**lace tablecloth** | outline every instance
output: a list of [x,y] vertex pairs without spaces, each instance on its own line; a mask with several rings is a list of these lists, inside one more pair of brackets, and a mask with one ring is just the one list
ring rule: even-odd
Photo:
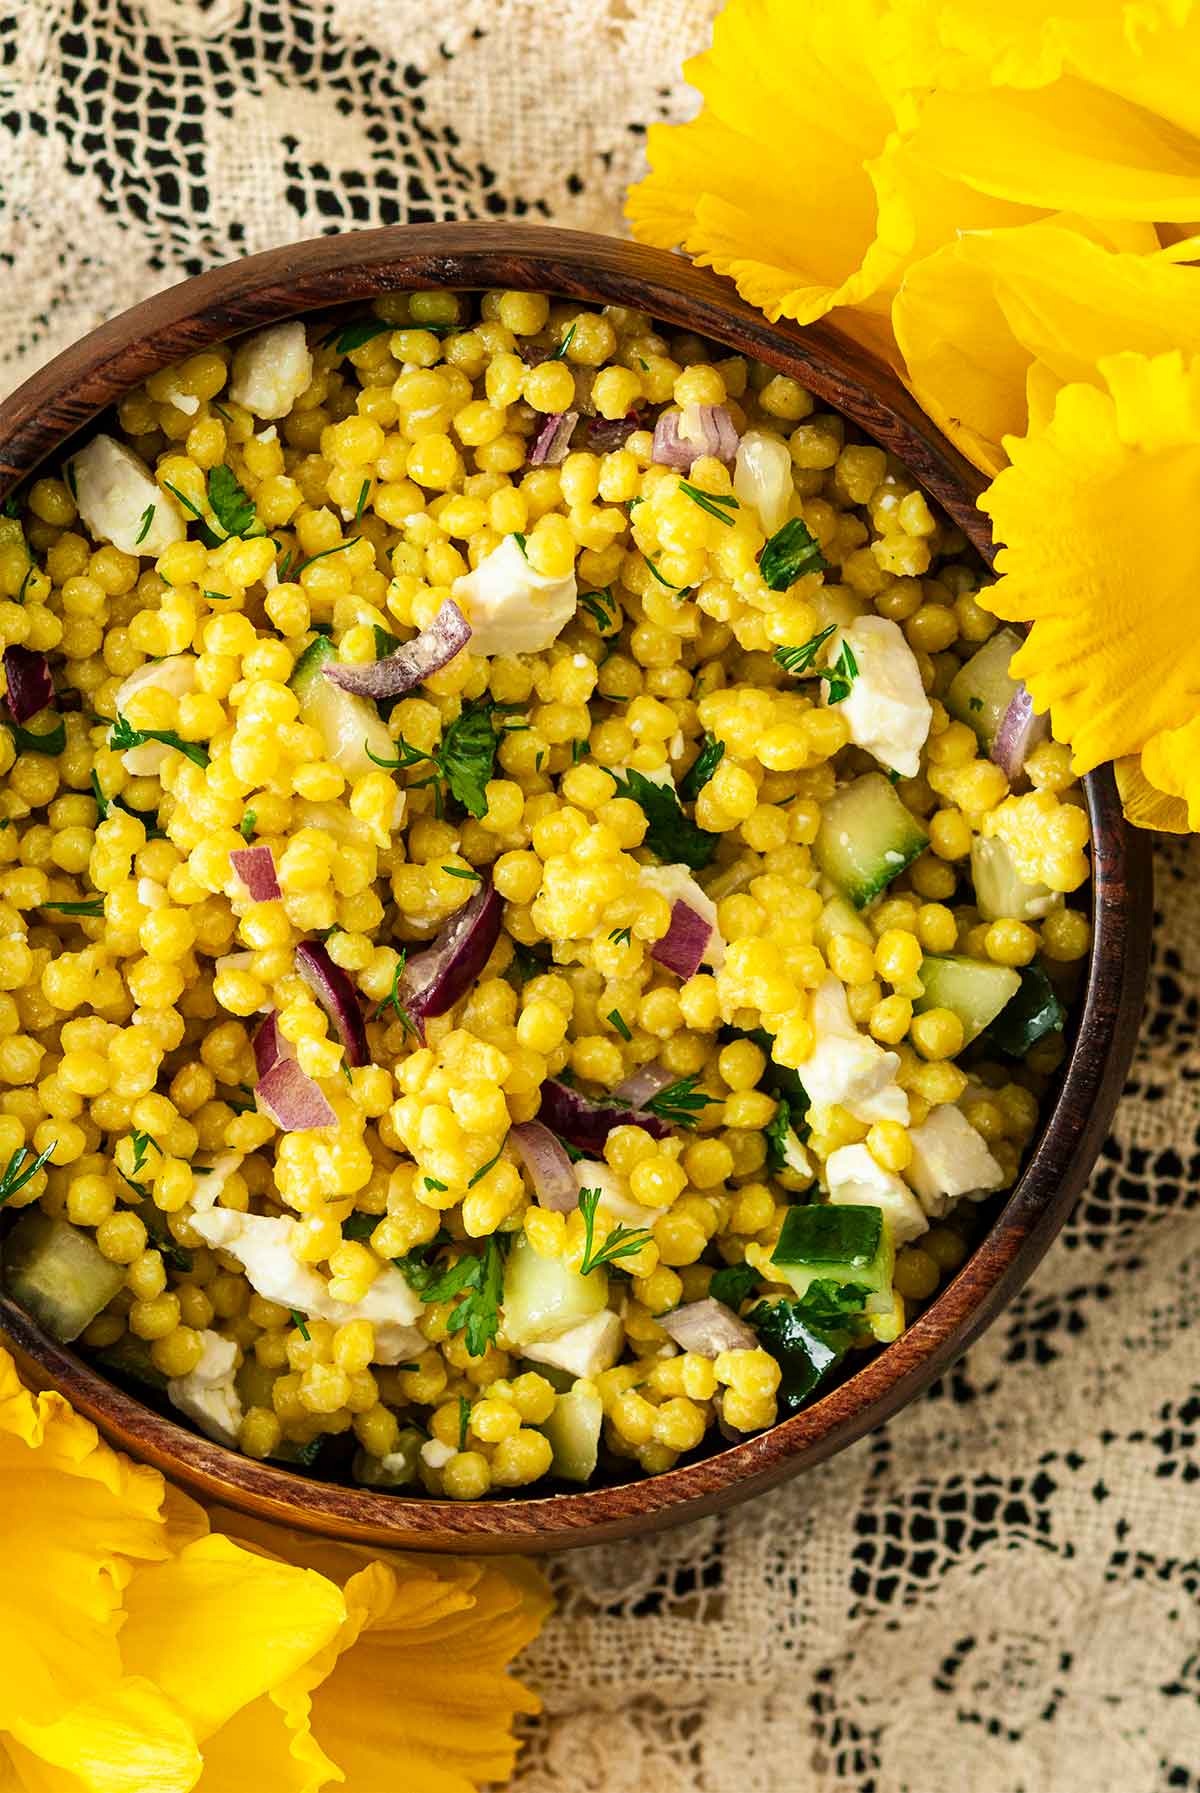
[[[951,1376],[884,1430],[788,1488],[737,1512],[659,1538],[564,1558],[555,1571],[562,1607],[525,1663],[547,1700],[513,1785],[525,1793],[722,1793],[1061,1793],[1083,1782],[1095,1793],[1200,1793],[1197,1503],[1200,1498],[1200,847],[1173,844],[1160,853],[1153,993],[1133,1077],[1088,1193],[1035,1280]],[[140,0],[8,0],[0,27],[0,392],[104,317],[178,278],[234,256],[313,233],[390,222],[511,215],[616,231],[623,187],[638,173],[646,124],[688,110],[678,65],[705,40],[714,0]]]

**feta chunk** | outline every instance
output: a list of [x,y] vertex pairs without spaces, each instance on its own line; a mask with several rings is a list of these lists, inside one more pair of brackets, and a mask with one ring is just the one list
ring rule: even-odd
[[456,1453],[456,1448],[432,1437],[421,1445],[420,1458],[429,1469],[439,1472]]
[[641,868],[640,881],[666,898],[671,905],[680,901],[708,922],[712,930],[704,954],[704,962],[716,970],[724,963],[725,945],[718,926],[716,905],[695,880],[688,867],[682,864],[666,864]]
[[240,345],[235,353],[229,397],[262,419],[283,418],[312,381],[313,363],[302,320],[291,320],[259,332]]
[[[917,661],[897,623],[878,616],[865,615],[848,624],[835,635],[827,650],[827,664],[835,664],[844,644],[850,647],[858,668],[848,694],[836,706],[846,722],[852,742],[874,756],[882,765],[907,777],[916,777],[920,767],[920,751],[928,736],[933,710],[924,690]],[[822,681],[822,701],[828,705],[829,685]]]
[[414,1428],[406,1428],[400,1431],[397,1448],[381,1458],[373,1457],[364,1450],[357,1451],[353,1460],[352,1473],[355,1481],[364,1486],[389,1488],[408,1485],[415,1481],[423,1442],[422,1434]]
[[203,1349],[199,1363],[186,1377],[169,1379],[166,1390],[171,1403],[188,1416],[207,1437],[227,1446],[237,1446],[244,1408],[234,1382],[238,1348],[235,1341],[210,1330],[202,1333]]
[[858,1031],[850,1017],[844,987],[833,974],[828,974],[813,994],[811,1018],[816,1042],[811,1056],[796,1068],[811,1103],[818,1107],[842,1105],[857,1119],[869,1122],[890,1118],[907,1124],[909,1112],[907,1096],[894,1080],[901,1061],[898,1054],[884,1050],[869,1036]]
[[[197,659],[193,654],[179,654],[144,663],[124,680],[116,693],[115,706],[117,714],[124,715],[129,699],[144,688],[161,689],[178,698],[195,691]],[[122,762],[125,770],[134,776],[156,776],[165,760],[174,749],[162,743],[152,741],[123,751]]]
[[228,1151],[215,1156],[205,1171],[194,1166],[193,1215],[213,1208],[220,1197],[230,1177],[240,1168],[244,1155],[235,1151]]
[[782,437],[756,430],[748,430],[740,439],[735,462],[733,485],[735,495],[741,503],[755,510],[767,536],[775,534],[786,521],[795,489],[791,452],[788,443]]
[[580,1159],[571,1166],[579,1189],[600,1189],[599,1208],[614,1219],[633,1227],[649,1228],[662,1217],[662,1209],[655,1210],[638,1203],[632,1196],[627,1178],[601,1160]]
[[578,1323],[551,1339],[523,1346],[522,1355],[532,1361],[561,1369],[579,1378],[591,1379],[615,1365],[623,1348],[624,1328],[618,1315],[606,1308]]
[[[149,467],[127,447],[108,435],[98,434],[72,457],[70,465],[79,514],[91,534],[134,556],[158,557],[169,546],[185,538],[185,521],[173,499],[158,486]],[[146,512],[153,512],[146,527]]]
[[214,1208],[211,1212],[192,1214],[191,1227],[211,1246],[225,1251],[241,1263],[253,1288],[264,1297],[307,1316],[327,1319],[338,1325],[360,1318],[370,1320],[375,1328],[375,1361],[384,1365],[402,1362],[424,1350],[426,1342],[415,1323],[424,1306],[400,1271],[392,1266],[382,1271],[360,1302],[351,1305],[332,1298],[328,1283],[314,1269],[297,1261],[291,1249],[296,1223],[288,1217],[261,1216]]
[[927,1214],[936,1218],[946,1213],[955,1199],[966,1196],[976,1199],[1005,1185],[1004,1171],[989,1150],[983,1138],[957,1106],[951,1104],[935,1106],[925,1121],[909,1133],[913,1154],[907,1177]]
[[536,652],[549,646],[576,613],[577,588],[574,570],[563,578],[549,578],[534,571],[513,535],[508,535],[475,569],[455,580],[450,592],[473,628],[469,651],[477,655],[511,655]]
[[900,1246],[928,1231],[928,1222],[919,1202],[908,1187],[899,1177],[880,1166],[865,1145],[857,1144],[836,1149],[826,1160],[825,1169],[831,1203],[874,1206],[882,1210],[894,1244]]

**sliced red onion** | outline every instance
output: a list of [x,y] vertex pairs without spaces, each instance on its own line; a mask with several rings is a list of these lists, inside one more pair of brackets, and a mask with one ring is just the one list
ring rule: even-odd
[[752,1349],[758,1345],[757,1334],[726,1305],[711,1296],[679,1307],[659,1318],[659,1323],[669,1336],[685,1350],[714,1359],[724,1350]]
[[683,901],[677,899],[672,905],[669,931],[653,945],[651,957],[684,980],[693,976],[703,961],[713,932],[710,922]]
[[657,1063],[653,1062],[639,1069],[617,1085],[613,1092],[614,1097],[635,1107],[641,1106],[675,1081],[674,1076]]
[[463,613],[452,599],[446,599],[427,628],[389,655],[365,664],[326,663],[323,669],[325,677],[340,688],[359,695],[375,699],[394,697],[412,689],[449,662],[470,641],[472,630]]
[[554,345],[547,343],[538,343],[527,339],[518,345],[517,352],[523,363],[529,367],[540,365],[553,357],[556,351]]
[[254,1035],[253,1042],[257,1078],[262,1079],[280,1060],[295,1057],[291,1042],[284,1037],[278,1026],[278,1010],[272,1009],[267,1014]]
[[491,882],[483,884],[471,899],[450,917],[429,947],[409,958],[402,973],[397,993],[399,1001],[413,1022],[420,1039],[424,1041],[423,1019],[446,1013],[478,977],[495,944],[500,931],[502,906]]
[[670,1126],[657,1116],[612,1100],[594,1100],[551,1078],[542,1084],[539,1118],[554,1133],[571,1144],[594,1155],[602,1155],[603,1146],[613,1128],[620,1125],[637,1125],[659,1140],[669,1136]]
[[230,858],[234,870],[254,902],[281,900],[282,893],[278,882],[273,854],[270,848],[264,845],[258,845],[253,847],[231,851]]
[[1023,681],[1017,687],[992,741],[990,757],[1005,773],[1010,783],[1015,787],[1023,780],[1025,763],[1034,748],[1050,736],[1049,715],[1035,711],[1032,699]]
[[573,1212],[578,1204],[578,1188],[569,1157],[561,1143],[545,1125],[536,1120],[519,1124],[511,1128],[509,1138],[533,1184],[538,1203],[544,1208],[561,1213]]
[[10,645],[4,649],[3,662],[7,685],[7,703],[15,721],[22,724],[54,701],[54,689],[48,660],[43,653],[17,645]]
[[534,442],[528,457],[529,465],[559,465],[566,458],[572,434],[579,420],[579,414],[576,410],[548,415]]
[[623,418],[612,420],[595,417],[590,420],[587,429],[587,443],[589,448],[599,453],[612,452],[622,447],[631,435],[643,427],[641,416],[636,409],[630,409]]
[[737,454],[738,437],[729,412],[724,406],[699,405],[688,408],[688,423],[696,425],[700,440],[680,433],[684,415],[680,410],[663,411],[657,420],[654,433],[653,458],[656,464],[688,471],[696,459],[702,456],[713,456],[730,465]]
[[333,961],[325,945],[305,941],[296,948],[295,957],[298,970],[313,991],[333,1022],[345,1049],[346,1061],[352,1068],[370,1063],[364,1022],[357,994],[348,973]]
[[285,1132],[313,1129],[332,1125],[337,1117],[318,1084],[304,1073],[295,1059],[280,1057],[265,1075],[259,1077],[255,1087],[255,1094],[259,1107]]

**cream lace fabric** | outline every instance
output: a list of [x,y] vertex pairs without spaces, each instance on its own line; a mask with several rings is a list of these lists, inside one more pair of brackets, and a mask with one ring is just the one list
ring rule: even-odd
[[[1062,1793],[1083,1783],[1094,1793],[1200,1793],[1200,1641],[1196,1518],[1200,1486],[1200,847],[1171,845],[1161,853],[1152,1000],[1129,1090],[1087,1196],[1034,1282],[948,1379],[886,1429],[789,1488],[732,1514],[654,1540],[565,1557],[554,1570],[562,1609],[525,1662],[546,1700],[513,1786],[522,1793]],[[213,262],[320,231],[426,219],[523,216],[616,231],[622,190],[639,169],[645,125],[688,110],[678,64],[704,41],[715,0],[34,0],[8,0],[0,28],[0,392],[108,314]]]

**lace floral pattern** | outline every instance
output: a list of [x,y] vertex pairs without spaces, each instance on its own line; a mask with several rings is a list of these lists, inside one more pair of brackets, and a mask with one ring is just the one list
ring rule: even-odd
[[[843,1793],[1052,1793],[1084,1780],[1099,1793],[1200,1793],[1194,1515],[1200,1460],[1200,845],[1160,850],[1153,992],[1133,1077],[1087,1194],[1034,1281],[954,1371],[889,1427],[787,1488],[736,1512],[665,1536],[564,1558],[554,1569],[562,1609],[525,1660],[546,1701],[513,1786],[520,1793],[767,1793],[810,1784]],[[107,315],[204,266],[308,234],[403,220],[521,216],[614,231],[648,123],[690,109],[677,67],[704,39],[717,0],[379,0],[10,0],[0,26],[0,392]]]

